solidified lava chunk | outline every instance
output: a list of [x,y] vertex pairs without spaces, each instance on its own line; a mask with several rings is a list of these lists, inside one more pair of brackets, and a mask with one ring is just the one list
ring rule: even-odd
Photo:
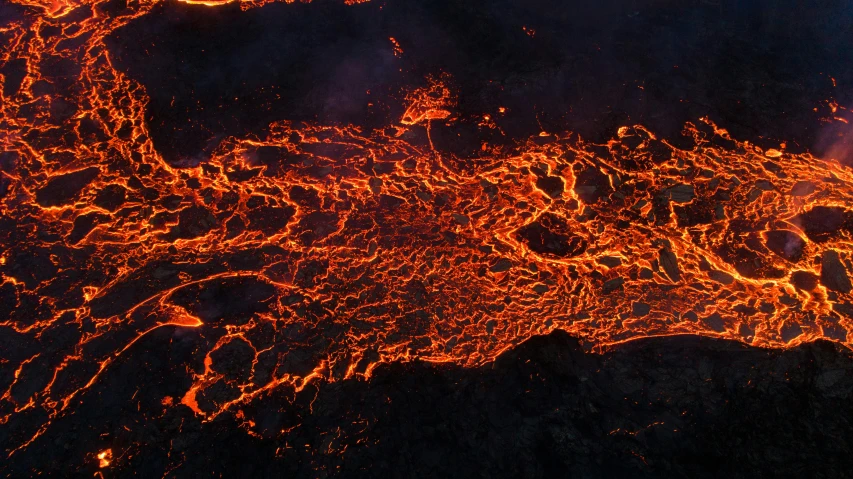
[[826,287],[831,290],[843,293],[849,293],[853,288],[845,265],[843,264],[837,251],[831,250],[827,250],[823,255],[821,262],[821,274],[820,272],[821,283]]
[[684,206],[677,205],[673,207],[675,213],[677,218],[678,227],[687,227],[713,223],[715,219],[715,203],[708,201],[700,201],[698,200]]
[[613,191],[610,182],[609,177],[596,168],[591,167],[587,167],[575,172],[576,179],[574,189],[575,192],[581,200],[588,204],[593,204],[608,196]]
[[0,153],[0,171],[12,171],[18,163],[19,159],[19,154],[14,151],[5,151]]
[[721,271],[713,270],[708,273],[709,278],[714,281],[721,284],[726,285],[730,285],[734,283],[735,279],[732,275]]
[[718,332],[725,332],[725,325],[724,321],[722,317],[719,313],[714,313],[709,316],[701,320],[706,325],[712,330]]
[[637,317],[642,317],[648,315],[652,308],[648,304],[639,302],[634,302],[632,306],[632,314]]
[[380,196],[379,205],[380,209],[385,210],[393,210],[405,204],[405,200],[396,196],[392,195],[386,195],[384,194]]
[[212,362],[211,368],[215,371],[220,373],[233,380],[247,380],[251,374],[252,370],[252,361],[255,356],[255,351],[250,344],[241,338],[237,338],[230,341],[211,352],[210,355]]
[[9,190],[9,186],[11,185],[11,180],[8,178],[4,176],[0,176],[0,199],[1,199],[6,196]]
[[622,288],[625,282],[625,279],[621,277],[617,277],[604,282],[602,288],[603,293],[607,294],[618,290]]
[[234,216],[226,222],[226,238],[232,238],[237,236],[241,233],[246,230],[246,225],[242,218],[238,216]]
[[564,220],[553,214],[548,213],[542,215],[538,220],[519,229],[517,233],[518,238],[526,243],[529,248],[536,253],[561,257],[575,257],[586,251],[587,243],[582,237],[575,235],[568,231],[568,226]]
[[182,201],[183,197],[179,195],[172,194],[164,197],[160,198],[159,204],[168,210],[173,211],[177,210],[180,205]]
[[456,213],[452,213],[451,216],[454,220],[457,223],[464,226],[469,224],[470,223],[470,219],[468,216],[461,214]]
[[100,191],[99,191],[94,201],[94,204],[109,211],[116,211],[126,200],[127,191],[123,186],[116,184],[109,184]]
[[258,176],[261,170],[257,168],[250,169],[228,168],[225,173],[230,182],[242,182],[247,181]]
[[279,147],[263,146],[258,148],[256,153],[258,162],[267,167],[265,174],[265,176],[273,176],[281,172],[284,167],[290,164],[289,153],[287,149]]
[[598,259],[597,262],[609,268],[613,268],[621,265],[622,263],[621,258],[613,256],[605,256]]
[[720,255],[728,262],[733,265],[740,275],[755,279],[776,279],[784,277],[785,273],[784,271],[776,267],[762,256],[750,249],[745,247],[738,247],[728,251],[720,251]]
[[7,62],[0,70],[0,71],[4,76],[5,81],[3,85],[3,91],[5,96],[9,97],[13,95],[17,92],[26,76],[27,70],[27,63],[25,59],[16,59]]
[[223,320],[239,324],[244,323],[255,313],[267,311],[269,307],[268,303],[276,292],[275,288],[266,282],[255,279],[243,278],[231,278],[214,280],[180,289],[172,296],[172,300],[192,313],[198,315],[204,322],[211,322]]
[[108,215],[97,213],[88,213],[77,217],[74,221],[74,224],[72,230],[68,236],[68,240],[73,244],[77,243],[85,237],[102,221],[109,219]]
[[290,199],[301,206],[307,206],[316,209],[320,207],[321,203],[317,190],[313,188],[306,188],[300,185],[294,185],[290,190],[289,195]]
[[210,231],[216,224],[216,220],[210,211],[203,207],[199,206],[191,206],[182,210],[179,214],[179,224],[172,229],[172,235],[177,238],[189,239],[201,236]]
[[[754,231],[750,232],[751,227],[748,222],[732,220],[723,243],[718,246],[716,253],[725,261],[735,267],[739,274],[746,277],[756,279],[778,279],[786,276],[786,272],[782,269],[772,260],[774,259],[765,248],[765,241]],[[796,242],[793,246],[788,245],[787,251],[785,245],[780,246],[781,253],[786,254],[790,257],[794,257]],[[774,240],[778,240],[777,235],[773,235]],[[785,239],[790,239],[785,235]]]
[[681,280],[681,273],[678,262],[677,256],[671,251],[665,248],[661,248],[659,251],[659,261],[666,274],[672,281],[677,282]]
[[0,314],[4,317],[11,317],[13,311],[18,301],[18,293],[15,287],[10,283],[4,283],[0,285]]
[[790,282],[798,289],[806,291],[813,291],[817,287],[819,280],[819,276],[807,271],[796,271],[791,274]]
[[267,235],[276,233],[285,228],[290,220],[295,214],[294,208],[290,206],[279,207],[271,206],[261,206],[251,210],[246,214],[249,224],[250,229],[260,231]]
[[794,323],[787,323],[780,329],[780,334],[784,342],[789,342],[799,336],[803,333],[802,327],[798,324]]
[[29,288],[34,288],[41,283],[55,277],[58,272],[58,270],[51,260],[51,250],[44,248],[32,248],[16,257],[10,269],[11,273]]
[[494,273],[498,273],[507,271],[512,268],[512,262],[505,258],[501,258],[503,259],[498,260],[495,264],[490,267],[490,271]]
[[36,200],[39,205],[47,207],[53,206],[57,206],[69,203],[90,183],[98,176],[100,170],[95,167],[89,167],[84,169],[51,178],[46,185],[37,191],[36,196]]
[[804,181],[799,181],[792,186],[790,194],[793,196],[808,196],[816,190],[816,185],[812,182],[802,180]]
[[797,262],[801,259],[805,245],[805,241],[800,236],[793,232],[785,230],[774,230],[766,233],[766,240],[765,244],[768,249],[781,257],[793,262]]
[[808,238],[816,242],[825,242],[835,238],[844,230],[849,230],[853,229],[853,214],[843,208],[827,206],[817,206],[798,216],[797,219]]
[[695,191],[693,185],[685,184],[679,184],[668,188],[663,192],[665,196],[675,203],[687,203],[693,200],[695,196]]
[[303,245],[309,246],[313,245],[315,241],[321,241],[333,233],[338,230],[338,215],[334,212],[315,211],[304,216],[299,222],[298,227],[300,231],[298,236]]
[[547,194],[550,198],[555,199],[562,196],[565,186],[562,178],[554,176],[544,176],[537,179],[536,184],[537,188],[538,188]]

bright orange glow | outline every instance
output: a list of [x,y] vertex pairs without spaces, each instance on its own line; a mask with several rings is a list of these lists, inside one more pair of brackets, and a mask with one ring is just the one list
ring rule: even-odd
[[112,461],[112,450],[108,449],[98,453],[97,456],[99,463],[99,468],[104,468],[109,467]]
[[391,37],[388,39],[392,42],[393,52],[395,56],[401,56],[404,52],[399,43],[395,38]]
[[429,79],[429,86],[425,88],[415,90],[406,97],[409,105],[400,122],[403,125],[415,125],[427,123],[433,120],[443,120],[449,118],[451,113],[447,108],[452,108],[454,102],[449,88],[441,81],[437,79]]

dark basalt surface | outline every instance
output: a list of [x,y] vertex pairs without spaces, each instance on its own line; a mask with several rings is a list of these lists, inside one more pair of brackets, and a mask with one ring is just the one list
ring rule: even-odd
[[[459,102],[455,112],[462,116],[494,115],[500,105],[509,111],[498,122],[507,135],[495,135],[494,142],[522,139],[542,131],[576,131],[586,138],[607,141],[618,126],[641,123],[667,139],[677,138],[684,123],[706,115],[741,138],[778,147],[779,141],[789,141],[789,148],[828,150],[838,145],[838,126],[822,127],[818,119],[830,115],[825,100],[833,97],[843,106],[850,105],[853,80],[853,6],[840,0],[804,5],[797,0],[705,1],[686,2],[665,0],[566,2],[562,0],[374,1],[350,7],[337,0],[318,0],[308,4],[273,4],[243,12],[235,5],[212,9],[167,2],[113,34],[107,43],[119,67],[144,84],[150,97],[148,112],[150,132],[159,150],[174,164],[195,164],[225,136],[256,132],[278,119],[358,124],[367,127],[385,126],[400,119],[403,90],[423,83],[425,76],[449,73]],[[458,142],[459,131],[436,139],[436,146],[455,153],[476,153],[480,139]],[[396,39],[404,51],[395,59],[390,36]]]
[[[53,475],[91,477],[97,470],[91,451],[108,445],[118,451],[134,443],[135,456],[120,459],[103,477],[374,477],[378,478],[491,477],[744,477],[853,477],[853,434],[853,354],[827,341],[787,350],[764,350],[733,342],[686,336],[649,339],[625,344],[606,354],[585,353],[575,340],[562,332],[532,339],[500,357],[494,364],[474,369],[418,363],[380,367],[369,382],[354,380],[308,387],[294,400],[277,392],[249,406],[255,411],[265,411],[255,429],[267,434],[290,429],[284,439],[262,439],[246,434],[242,419],[230,413],[205,424],[185,408],[165,408],[161,403],[163,393],[179,395],[188,386],[186,372],[172,366],[189,354],[195,333],[189,330],[157,331],[134,346],[135,351],[113,367],[85,396],[76,413],[53,424],[48,434],[2,467],[10,477],[28,476],[34,468]],[[220,362],[223,372],[243,365],[238,347]]]

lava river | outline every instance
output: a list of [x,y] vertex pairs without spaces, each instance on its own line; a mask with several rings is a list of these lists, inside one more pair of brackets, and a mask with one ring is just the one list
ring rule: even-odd
[[[853,325],[853,171],[835,161],[779,148],[764,149],[729,135],[724,126],[697,117],[677,144],[640,125],[623,125],[608,143],[593,143],[570,132],[544,132],[506,146],[483,141],[475,158],[463,158],[434,148],[432,135],[457,123],[451,77],[432,77],[406,95],[404,116],[380,129],[288,121],[286,115],[262,131],[221,139],[203,161],[179,167],[164,161],[148,134],[145,87],[114,67],[104,37],[153,8],[155,1],[131,2],[116,15],[108,2],[15,0],[35,13],[1,31],[0,63],[8,66],[0,107],[0,328],[3,333],[0,420],[18,440],[12,456],[45,431],[54,418],[73,411],[81,395],[142,338],[161,328],[199,330],[203,340],[187,368],[194,380],[183,396],[163,399],[169,407],[188,407],[204,421],[241,408],[273,389],[302,390],[309,382],[367,378],[379,363],[418,360],[477,366],[533,336],[560,329],[582,338],[587,347],[601,350],[635,338],[684,334],[724,337],[763,347],[782,348],[824,338],[850,345]],[[479,120],[478,129],[494,133],[505,110],[498,105]]]

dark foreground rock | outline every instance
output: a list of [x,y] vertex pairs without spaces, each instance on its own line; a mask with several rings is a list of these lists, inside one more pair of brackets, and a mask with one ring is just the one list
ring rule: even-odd
[[[77,413],[53,423],[43,436],[0,466],[9,478],[41,474],[92,476],[98,469],[97,451],[112,448],[113,462],[99,471],[106,477],[484,477],[752,477],[853,477],[853,434],[853,354],[827,341],[809,344],[789,350],[764,350],[726,341],[684,336],[635,341],[602,355],[585,352],[573,337],[560,332],[531,339],[487,366],[473,369],[419,363],[381,367],[369,382],[353,380],[308,387],[294,399],[282,389],[244,408],[257,419],[250,428],[261,437],[248,434],[242,411],[203,423],[186,407],[150,408],[166,383],[180,383],[177,372],[169,373],[168,358],[177,355],[175,350],[150,353],[163,359],[159,366],[129,360],[86,395]],[[41,452],[48,444],[56,453],[46,456]],[[134,408],[123,399],[135,394]],[[139,347],[157,348],[152,339]]]

